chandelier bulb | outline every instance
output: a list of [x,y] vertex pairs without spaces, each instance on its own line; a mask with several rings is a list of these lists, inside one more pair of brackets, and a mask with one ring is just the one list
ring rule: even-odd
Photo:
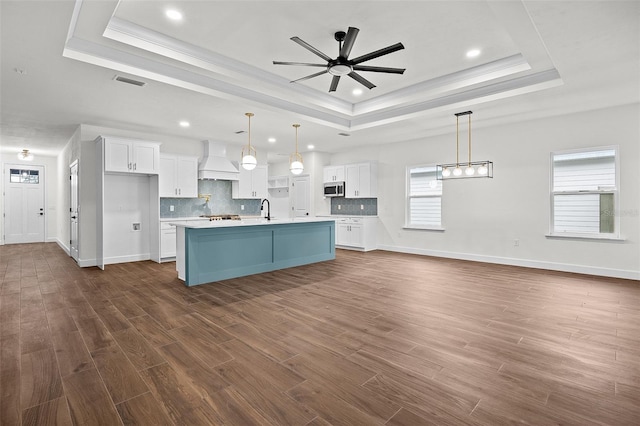
[[471,176],[475,174],[475,168],[470,165],[465,169],[465,173],[467,176]]
[[453,171],[453,175],[456,176],[461,176],[462,174],[462,170],[458,164],[455,169]]
[[445,166],[442,170],[442,176],[445,177],[449,177],[451,175],[451,171],[446,167]]

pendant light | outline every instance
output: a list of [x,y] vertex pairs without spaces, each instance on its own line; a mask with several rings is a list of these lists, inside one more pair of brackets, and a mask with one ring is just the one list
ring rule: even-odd
[[[456,113],[456,162],[453,164],[440,164],[436,166],[436,176],[438,180],[454,179],[461,178],[470,178],[493,177],[493,163],[490,161],[483,161],[475,162],[471,161],[471,117],[472,111],[466,111],[464,112]],[[468,116],[468,161],[461,163],[459,157],[459,116]]]
[[251,118],[255,114],[248,112],[244,114],[248,117],[248,145],[242,148],[241,157],[241,165],[244,169],[248,170],[252,170],[256,167],[257,163],[256,157],[257,153],[255,149],[251,145]]
[[292,174],[297,175],[301,174],[304,169],[303,160],[302,156],[298,152],[298,129],[300,126],[300,124],[293,124],[296,133],[295,142],[295,153],[291,154],[289,159],[290,163],[290,170]]

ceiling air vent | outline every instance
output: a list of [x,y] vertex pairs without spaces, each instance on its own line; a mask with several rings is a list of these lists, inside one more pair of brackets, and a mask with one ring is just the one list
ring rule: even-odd
[[338,135],[347,137],[351,135],[348,133],[340,132],[342,133],[338,133]]
[[118,75],[114,76],[114,80],[120,82],[142,87],[146,86],[147,83],[145,82],[140,81],[132,79]]

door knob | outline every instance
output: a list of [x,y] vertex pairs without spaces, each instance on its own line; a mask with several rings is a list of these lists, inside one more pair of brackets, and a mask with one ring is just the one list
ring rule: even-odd
[[77,216],[71,216],[72,219],[77,219]]

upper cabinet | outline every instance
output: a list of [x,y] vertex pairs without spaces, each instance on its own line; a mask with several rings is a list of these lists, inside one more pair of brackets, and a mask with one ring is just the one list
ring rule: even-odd
[[345,198],[373,198],[377,197],[377,163],[358,163],[358,164],[345,165]]
[[268,197],[268,169],[266,165],[258,165],[252,170],[247,170],[241,167],[239,169],[239,181],[232,181],[232,198],[237,199],[262,199]]
[[159,173],[159,160],[160,144],[155,142],[140,141],[108,136],[103,138],[104,142],[104,152],[105,158],[104,171],[120,173],[155,174]]
[[326,166],[323,170],[323,179],[324,183],[337,182],[345,182],[345,166]]
[[160,197],[167,198],[196,198],[198,195],[198,158],[194,156],[184,156],[161,153],[160,158],[159,187]]

